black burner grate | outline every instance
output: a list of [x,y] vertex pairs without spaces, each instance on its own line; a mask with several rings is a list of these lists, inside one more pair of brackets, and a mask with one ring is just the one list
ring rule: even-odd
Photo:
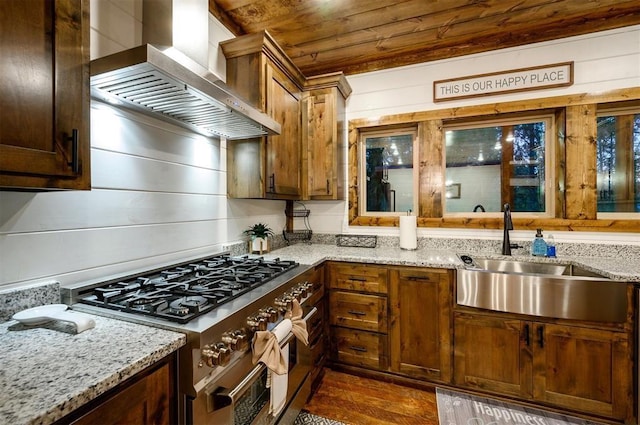
[[129,276],[105,283],[95,288],[90,295],[80,298],[80,302],[110,309],[160,318],[180,323],[185,323],[271,280],[298,265],[294,261],[266,260],[262,257],[234,256],[227,254],[221,254],[199,260]]

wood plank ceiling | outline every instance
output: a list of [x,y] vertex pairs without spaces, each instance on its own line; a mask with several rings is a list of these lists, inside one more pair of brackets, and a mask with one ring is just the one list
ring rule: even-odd
[[640,2],[619,0],[406,0],[402,1],[380,0],[209,0],[209,10],[237,36],[267,30],[306,76],[338,71],[353,74],[448,58],[640,24]]

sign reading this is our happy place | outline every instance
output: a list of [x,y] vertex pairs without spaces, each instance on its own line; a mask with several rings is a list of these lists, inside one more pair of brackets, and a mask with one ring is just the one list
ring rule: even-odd
[[433,85],[434,93],[434,102],[504,93],[573,85],[573,62],[562,63],[484,74],[452,79],[434,81]]

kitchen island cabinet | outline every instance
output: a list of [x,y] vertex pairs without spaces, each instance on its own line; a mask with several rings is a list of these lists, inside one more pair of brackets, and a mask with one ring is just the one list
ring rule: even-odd
[[631,338],[627,331],[604,326],[597,327],[578,324],[555,323],[549,320],[525,320],[509,315],[456,312],[454,322],[455,336],[454,383],[461,387],[515,397],[557,408],[591,414],[610,419],[628,422],[633,416],[633,386]]
[[175,355],[171,355],[134,377],[60,421],[59,424],[83,425],[114,425],[118,424],[139,425],[149,424],[160,425],[169,425],[177,422],[177,402],[175,388]]
[[3,73],[0,83],[0,188],[39,189],[90,189],[89,96],[89,0],[5,0],[0,2],[0,55],[3,61]]
[[[175,379],[172,369],[176,351],[187,342],[184,334],[99,316],[92,316],[96,326],[76,335],[74,326],[65,322],[55,321],[33,326],[22,325],[13,319],[0,324],[0,355],[4,372],[0,376],[0,423],[17,425],[32,423],[46,424],[71,422],[82,418],[96,408],[105,414],[96,412],[100,420],[93,423],[105,423],[110,419],[120,423],[128,423],[121,418],[141,418],[143,406],[147,406],[146,418],[158,411],[158,419],[166,420],[166,408],[172,402],[164,397],[172,396]],[[134,408],[130,417],[123,409],[125,404]],[[101,409],[102,402],[111,407]],[[140,387],[147,392],[137,394]],[[164,408],[158,410],[159,400]]]

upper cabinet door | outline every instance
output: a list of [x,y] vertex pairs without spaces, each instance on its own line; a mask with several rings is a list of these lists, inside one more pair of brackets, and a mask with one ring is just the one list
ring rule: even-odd
[[290,196],[294,199],[298,199],[301,193],[300,186],[301,173],[300,160],[300,148],[301,144],[300,127],[300,93],[296,86],[292,83],[275,67],[270,64],[267,67],[267,113],[281,124],[281,135],[267,136],[266,155],[267,185],[267,197]]
[[88,63],[89,59],[88,0],[2,0],[0,4],[0,65],[1,73],[0,90],[0,188],[55,189],[90,189],[89,96]]

